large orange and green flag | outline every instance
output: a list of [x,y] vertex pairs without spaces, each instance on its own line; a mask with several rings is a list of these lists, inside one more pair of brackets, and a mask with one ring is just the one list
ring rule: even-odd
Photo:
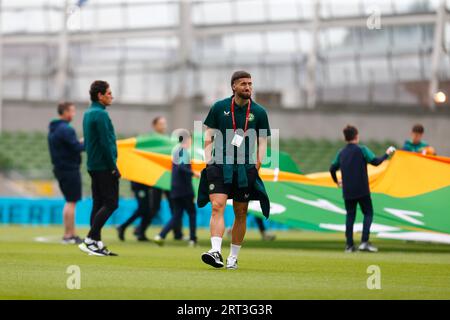
[[[377,237],[395,239],[432,242],[450,243],[450,158],[430,156],[401,151],[397,151],[392,158],[376,168],[369,165],[369,177],[375,214],[371,232]],[[280,158],[276,169],[273,163],[269,163],[260,170],[260,175],[265,184],[271,203],[271,220],[297,228],[318,231],[345,231],[345,212],[342,191],[336,187],[328,173],[321,173],[302,175],[292,159],[286,153],[280,153]],[[168,137],[152,134],[118,141],[118,165],[123,178],[168,190],[170,186],[171,153],[177,142]],[[202,135],[194,135],[194,144],[191,152],[193,160],[192,165],[194,170],[201,171],[205,165],[203,161]],[[261,209],[258,202],[251,202],[249,206],[252,214],[261,215]],[[358,215],[355,225],[355,231],[362,229],[362,215]]]

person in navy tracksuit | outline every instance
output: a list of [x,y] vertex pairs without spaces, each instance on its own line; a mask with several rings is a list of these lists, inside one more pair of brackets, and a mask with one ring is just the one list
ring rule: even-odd
[[59,115],[59,119],[52,120],[49,125],[48,142],[51,159],[53,166],[53,172],[59,184],[60,189],[66,200],[63,211],[65,231],[63,238],[63,243],[68,244],[77,244],[81,243],[81,239],[76,235],[74,219],[75,219],[75,209],[76,203],[82,198],[82,190],[80,169],[81,161],[81,152],[84,151],[84,143],[78,139],[74,128],[69,125],[75,115],[75,107],[73,103],[67,102],[59,103],[57,110]]
[[[330,171],[332,178],[343,190],[343,195],[347,212],[346,219],[346,252],[356,252],[353,241],[353,226],[355,221],[357,206],[359,204],[364,215],[362,238],[359,250],[364,251],[375,252],[379,250],[369,243],[370,228],[373,220],[373,209],[368,178],[367,167],[367,163],[377,166],[387,159],[396,149],[392,146],[388,148],[383,156],[377,157],[368,147],[359,144],[359,137],[357,128],[353,126],[348,125],[343,131],[347,145],[338,152],[330,167]],[[340,169],[343,180],[338,180],[336,173]]]
[[[131,188],[137,201],[138,206],[132,215],[123,223],[117,227],[118,236],[121,241],[125,241],[125,231],[136,219],[141,218],[140,224],[135,228],[134,233],[138,241],[150,241],[146,236],[146,231],[153,219],[158,213],[160,211],[162,195],[166,196],[171,216],[173,213],[172,202],[170,196],[170,192],[161,189],[154,186],[151,186],[131,181]],[[167,128],[167,121],[165,117],[161,116],[157,116],[152,121],[154,136],[165,136]],[[174,238],[176,240],[183,240],[181,221],[180,223],[173,228]]]
[[194,199],[195,196],[192,184],[192,176],[199,178],[199,174],[193,171],[192,170],[189,150],[191,146],[192,140],[190,133],[186,130],[181,130],[178,134],[179,138],[179,144],[174,151],[172,157],[172,166],[171,187],[170,196],[172,203],[172,217],[168,223],[163,228],[159,234],[154,237],[154,240],[157,244],[162,245],[168,233],[181,223],[183,212],[186,211],[189,217],[190,233],[190,246],[195,246],[197,242],[196,229],[196,209]]

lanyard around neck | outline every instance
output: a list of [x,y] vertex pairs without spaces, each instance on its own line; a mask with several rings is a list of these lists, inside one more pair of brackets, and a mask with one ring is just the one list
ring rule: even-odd
[[[234,111],[235,107],[235,99],[233,96],[231,106],[232,121],[234,132],[236,132],[237,126],[236,128],[235,113]],[[250,112],[251,100],[250,98],[249,100],[246,114],[246,118],[244,130],[244,135],[248,128],[248,124]]]

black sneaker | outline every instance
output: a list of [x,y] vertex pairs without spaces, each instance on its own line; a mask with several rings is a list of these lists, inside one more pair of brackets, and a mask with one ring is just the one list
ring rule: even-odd
[[345,253],[351,253],[356,252],[356,247],[355,249],[354,245],[350,246],[346,246],[345,251]]
[[148,242],[151,240],[149,239],[144,235],[140,235],[137,237],[137,241],[142,242]]
[[125,241],[125,228],[124,228],[120,226],[116,228],[116,229],[118,233],[118,237],[120,241]]
[[72,238],[75,243],[76,244],[80,244],[84,241],[78,236],[73,236]]
[[221,268],[224,266],[223,259],[221,255],[218,251],[213,251],[215,252],[207,252],[203,253],[201,257],[203,262],[216,268]]
[[82,251],[89,254],[89,255],[100,256],[107,256],[107,254],[103,251],[104,247],[100,248],[98,245],[97,241],[86,242],[86,240],[85,240],[78,246],[81,251]]
[[104,254],[106,256],[118,256],[118,254],[114,253],[109,250],[108,250],[106,246],[104,246],[101,250]]

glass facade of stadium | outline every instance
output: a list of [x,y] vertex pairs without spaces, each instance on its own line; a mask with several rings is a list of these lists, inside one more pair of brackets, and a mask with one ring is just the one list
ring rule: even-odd
[[450,41],[450,17],[447,12],[450,1],[396,0],[301,0],[197,0],[189,1],[167,0],[95,0],[77,1],[55,0],[2,0],[1,8],[3,55],[3,99],[32,100],[54,100],[62,98],[78,101],[86,100],[88,86],[93,79],[107,79],[114,89],[116,100],[125,103],[166,104],[181,96],[206,105],[230,93],[229,77],[234,69],[248,69],[254,76],[256,94],[259,99],[281,108],[312,108],[321,103],[345,103],[434,106],[430,101],[430,90],[436,91],[448,80],[450,57],[447,51]]

